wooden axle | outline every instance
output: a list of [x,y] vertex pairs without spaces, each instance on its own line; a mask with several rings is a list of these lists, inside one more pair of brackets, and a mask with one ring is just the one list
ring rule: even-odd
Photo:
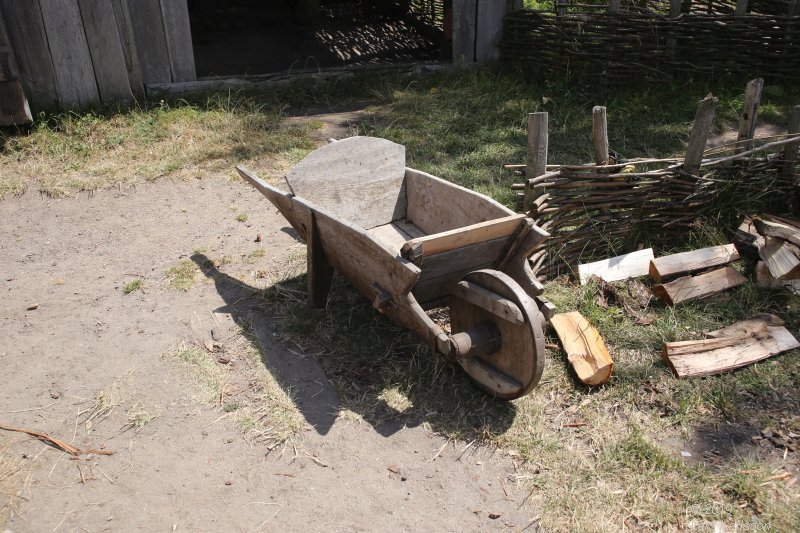
[[499,328],[493,323],[488,321],[481,321],[467,331],[458,333],[449,337],[450,352],[448,356],[455,360],[482,355],[489,355],[499,350],[502,345]]

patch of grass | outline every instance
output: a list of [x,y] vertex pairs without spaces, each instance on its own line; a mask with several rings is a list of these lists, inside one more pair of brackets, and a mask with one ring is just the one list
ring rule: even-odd
[[125,283],[123,287],[123,294],[129,294],[138,290],[142,290],[144,285],[143,279],[138,278]]
[[2,528],[13,512],[17,512],[18,506],[26,501],[22,498],[22,491],[23,477],[22,473],[23,467],[23,463],[11,454],[8,448],[8,442],[4,439],[0,439],[0,526]]
[[128,410],[127,415],[128,418],[126,427],[132,429],[136,432],[140,431],[145,426],[154,420],[157,416],[152,410],[147,408],[139,401],[138,401]]
[[192,287],[195,283],[196,276],[199,270],[196,264],[189,259],[184,259],[169,268],[165,272],[165,277],[170,288],[181,290],[187,290]]
[[248,219],[248,215],[244,213],[243,213],[236,215],[236,220],[239,222],[246,222]]
[[266,250],[263,248],[258,248],[254,250],[249,254],[249,258],[252,260],[258,259],[264,257],[266,254]]

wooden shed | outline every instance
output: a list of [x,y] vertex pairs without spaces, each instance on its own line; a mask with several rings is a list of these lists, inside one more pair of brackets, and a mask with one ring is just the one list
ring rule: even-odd
[[379,3],[362,0],[101,0],[0,0],[0,126],[30,122],[32,115],[42,110],[84,108],[100,103],[132,101],[146,97],[147,86],[214,79],[380,63],[439,62],[482,62],[496,59],[503,15],[522,0],[388,0]]

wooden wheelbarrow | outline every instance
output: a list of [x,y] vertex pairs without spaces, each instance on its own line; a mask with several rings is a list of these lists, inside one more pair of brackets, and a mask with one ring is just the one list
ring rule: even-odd
[[[529,392],[539,381],[544,367],[544,322],[552,316],[553,305],[539,297],[544,289],[530,270],[528,257],[533,247],[549,235],[523,215],[519,215],[490,198],[431,175],[405,167],[405,147],[384,139],[354,136],[317,149],[292,169],[286,177],[291,193],[269,185],[245,167],[236,167],[240,174],[273,203],[307,244],[308,298],[311,306],[325,306],[334,268],[373,302],[374,308],[410,330],[449,359],[456,360],[481,388],[501,399],[515,399]],[[451,332],[446,331],[426,314],[426,310],[449,306]]]

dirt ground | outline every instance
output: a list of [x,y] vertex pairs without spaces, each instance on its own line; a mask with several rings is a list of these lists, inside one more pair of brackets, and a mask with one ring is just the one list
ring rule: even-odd
[[[0,389],[0,424],[42,431],[82,448],[108,450],[114,455],[86,455],[76,459],[21,433],[0,432],[6,457],[19,467],[18,486],[0,496],[13,509],[0,531],[106,531],[427,530],[536,530],[538,511],[528,503],[529,493],[516,486],[512,458],[498,450],[463,450],[467,443],[448,442],[423,425],[384,436],[368,424],[339,415],[338,397],[313,358],[273,342],[275,326],[247,286],[225,288],[198,275],[197,284],[185,291],[168,288],[164,272],[199,249],[210,258],[229,257],[222,270],[259,288],[258,271],[277,269],[303,251],[276,210],[247,184],[221,177],[186,182],[165,180],[123,191],[111,190],[53,201],[33,191],[0,202],[0,279],[3,298],[0,310],[2,385]],[[215,401],[209,401],[192,368],[167,353],[180,342],[201,345],[211,337],[225,347],[230,362],[220,367],[232,381],[245,381],[253,369],[237,351],[238,320],[251,320],[267,365],[294,399],[307,427],[290,444],[274,449],[246,438],[238,424]],[[123,284],[139,277],[144,288],[124,295]],[[139,428],[130,428],[138,412],[146,422]],[[267,253],[254,259],[252,252],[260,247]],[[101,402],[103,415],[91,418]],[[236,219],[240,213],[249,214],[246,223]]]

